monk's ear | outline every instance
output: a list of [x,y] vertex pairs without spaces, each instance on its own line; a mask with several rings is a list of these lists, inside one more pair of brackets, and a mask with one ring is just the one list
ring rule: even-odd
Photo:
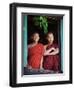
[[40,40],[40,35],[39,38]]

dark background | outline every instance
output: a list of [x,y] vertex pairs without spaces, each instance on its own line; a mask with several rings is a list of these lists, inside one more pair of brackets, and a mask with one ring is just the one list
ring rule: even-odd
[[[54,42],[59,44],[60,46],[60,19],[63,17],[59,16],[48,16],[48,32],[52,32],[54,34],[54,38],[55,38]],[[31,36],[34,32],[38,32],[40,36],[40,38],[39,42],[44,43],[42,44],[46,44],[47,43],[46,38],[45,40],[46,35],[43,30],[39,27],[35,25],[33,20],[34,16],[39,16],[37,15],[28,15],[28,36],[27,34],[28,38],[28,44],[32,43],[31,42],[30,38]]]

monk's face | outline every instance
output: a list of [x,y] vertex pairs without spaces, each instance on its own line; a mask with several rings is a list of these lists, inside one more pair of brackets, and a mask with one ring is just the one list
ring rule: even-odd
[[54,37],[53,33],[48,33],[47,38],[47,39],[49,43],[53,43],[54,39]]
[[36,34],[33,34],[32,39],[34,42],[38,42],[40,38],[38,33],[34,33]]

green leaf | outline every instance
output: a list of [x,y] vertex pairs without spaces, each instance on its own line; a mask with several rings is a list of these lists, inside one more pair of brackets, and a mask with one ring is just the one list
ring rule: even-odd
[[42,26],[45,34],[46,33],[48,32],[48,21],[46,16],[35,16],[37,17],[33,17],[35,18],[33,19],[36,26],[40,27],[42,30]]

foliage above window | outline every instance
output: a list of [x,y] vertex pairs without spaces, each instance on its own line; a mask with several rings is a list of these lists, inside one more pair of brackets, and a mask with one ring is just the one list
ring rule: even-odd
[[47,16],[36,16],[32,19],[34,20],[34,24],[44,30],[44,33],[47,33],[48,31],[48,23]]

